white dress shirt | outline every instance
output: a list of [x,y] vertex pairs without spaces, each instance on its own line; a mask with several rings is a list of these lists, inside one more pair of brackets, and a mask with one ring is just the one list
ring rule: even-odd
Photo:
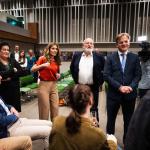
[[83,53],[80,60],[79,65],[79,79],[78,79],[80,84],[89,84],[89,85],[93,84],[93,56],[91,52],[91,55],[86,56],[84,52]]
[[18,52],[14,52],[14,56],[16,61],[18,62],[19,60],[19,50]]
[[120,62],[121,64],[122,62],[123,57],[120,55],[124,54],[125,59],[124,57],[125,61],[126,62],[128,50],[127,51],[123,53],[119,51],[118,51]]

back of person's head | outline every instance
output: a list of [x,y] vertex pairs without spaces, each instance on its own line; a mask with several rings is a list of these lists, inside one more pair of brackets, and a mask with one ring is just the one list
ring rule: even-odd
[[149,42],[145,42],[145,41],[139,44],[139,45],[142,49],[142,50],[138,52],[138,54],[140,58],[141,61],[144,62],[148,62],[146,61],[150,60],[150,43]]
[[69,94],[69,103],[71,107],[73,110],[73,112],[67,117],[66,121],[66,125],[68,133],[73,134],[77,133],[79,131],[81,124],[81,119],[80,115],[84,114],[86,111],[86,109],[90,101],[91,96],[92,98],[92,93],[90,87],[86,85],[78,84],[76,85],[72,88],[70,89]]
[[127,134],[125,145],[125,150],[149,150],[150,148],[150,89],[142,99],[133,115],[132,119],[131,119]]

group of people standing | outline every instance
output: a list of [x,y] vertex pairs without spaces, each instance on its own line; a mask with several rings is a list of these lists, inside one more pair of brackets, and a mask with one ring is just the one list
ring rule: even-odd
[[[86,150],[94,148],[95,149],[117,149],[117,144],[116,139],[113,135],[115,134],[115,122],[120,106],[122,107],[123,118],[124,122],[124,128],[123,143],[125,144],[129,124],[134,111],[137,93],[138,84],[141,78],[142,73],[141,69],[140,60],[137,54],[132,53],[129,49],[130,45],[130,35],[127,33],[121,33],[116,36],[116,43],[117,51],[107,56],[106,61],[103,56],[94,51],[94,41],[90,38],[86,38],[83,43],[83,52],[75,52],[71,61],[70,70],[73,78],[76,84],[69,92],[69,103],[72,109],[72,111],[68,117],[58,117],[58,101],[57,80],[61,77],[59,72],[61,63],[59,46],[56,42],[48,45],[43,56],[40,56],[36,63],[31,67],[30,71],[34,72],[38,71],[40,80],[39,84],[38,95],[39,119],[49,120],[49,110],[50,112],[50,117],[53,122],[53,125],[49,140],[50,144],[50,149],[54,150],[57,149],[78,149]],[[19,76],[27,74],[27,71],[23,70],[14,59],[9,58],[9,45],[5,44],[0,44],[0,74],[1,78],[0,90],[0,94],[6,103],[13,105],[19,111],[21,111],[20,107],[14,105],[12,100],[13,96],[7,97],[8,89],[4,89],[6,82],[13,86],[15,80],[19,85]],[[106,128],[107,138],[104,134],[101,129],[96,127],[93,120],[91,121],[89,116],[90,112],[95,115],[98,122],[99,122],[99,111],[98,107],[99,93],[99,89],[102,85],[104,81],[108,84],[106,105],[107,109],[107,123]],[[12,90],[12,87],[8,90]]]

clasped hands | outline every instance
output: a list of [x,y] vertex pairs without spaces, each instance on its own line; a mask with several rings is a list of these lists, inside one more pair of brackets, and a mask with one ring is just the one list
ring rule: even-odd
[[132,92],[134,90],[129,86],[120,86],[119,89],[120,92],[126,94],[128,94]]

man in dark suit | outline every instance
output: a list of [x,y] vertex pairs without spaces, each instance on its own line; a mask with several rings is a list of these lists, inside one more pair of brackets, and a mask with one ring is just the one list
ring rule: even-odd
[[104,62],[104,58],[99,54],[95,52],[93,52],[94,47],[94,43],[92,39],[90,38],[86,38],[83,43],[83,52],[76,52],[74,53],[70,67],[71,73],[73,78],[75,82],[76,83],[89,85],[93,93],[94,99],[94,103],[93,107],[91,111],[96,113],[97,120],[99,121],[98,112],[98,104],[99,88],[103,83],[103,74]]
[[123,118],[124,122],[124,131],[123,142],[124,142],[129,123],[129,122],[134,111],[136,97],[137,95],[137,89],[138,83],[141,77],[141,72],[140,63],[139,59],[137,55],[132,53],[128,51],[130,44],[130,35],[126,33],[121,33],[117,35],[116,40],[116,46],[118,49],[118,51],[114,53],[107,57],[107,58],[104,70],[104,80],[108,83],[107,98],[107,125],[106,129],[108,134],[114,134],[115,132],[115,122],[118,111],[120,106],[122,107]]

